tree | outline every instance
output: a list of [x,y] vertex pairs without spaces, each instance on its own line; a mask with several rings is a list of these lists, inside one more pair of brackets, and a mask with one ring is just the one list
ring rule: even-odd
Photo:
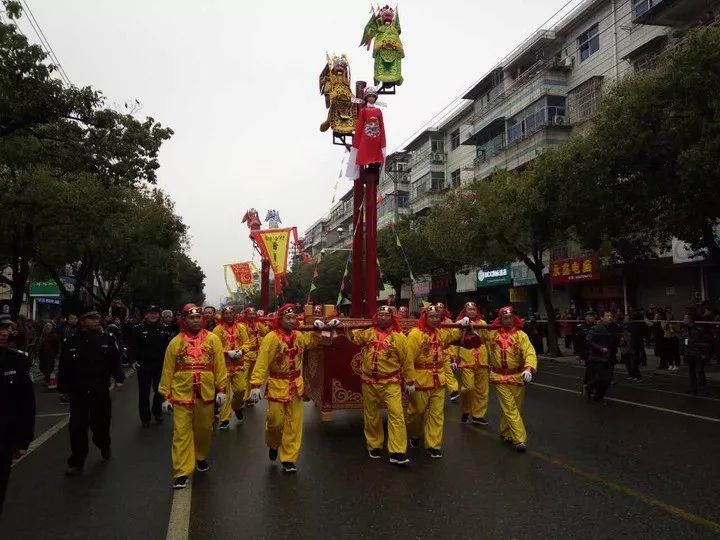
[[[440,260],[428,246],[427,239],[427,232],[428,224],[426,218],[415,216],[402,218],[395,224],[384,228],[378,231],[378,244],[377,251],[380,265],[386,279],[394,289],[396,302],[399,306],[402,285],[411,283],[410,268],[414,277],[430,274],[434,270],[445,266],[444,261]],[[407,258],[407,263],[403,255],[403,250]],[[398,238],[402,247],[398,246]],[[408,261],[410,265],[408,269]]]
[[[333,252],[321,256],[317,264],[302,262],[293,266],[292,272],[288,273],[288,284],[283,291],[283,297],[286,302],[293,303],[305,304],[313,279],[313,274],[317,269],[317,276],[314,280],[315,288],[311,294],[311,299],[314,304],[330,304],[335,305],[340,291],[340,287],[348,256],[346,252]],[[346,291],[350,291],[350,282],[346,283]]]
[[533,273],[538,283],[538,287],[548,318],[548,346],[550,354],[559,356],[554,309],[552,304],[550,286],[543,274],[543,257],[553,245],[566,239],[564,224],[558,222],[555,210],[555,194],[542,192],[536,182],[533,167],[521,170],[499,171],[486,180],[449,192],[441,203],[432,209],[430,216],[433,226],[427,229],[430,247],[440,256],[461,265],[496,266],[507,265],[517,260],[523,262]]

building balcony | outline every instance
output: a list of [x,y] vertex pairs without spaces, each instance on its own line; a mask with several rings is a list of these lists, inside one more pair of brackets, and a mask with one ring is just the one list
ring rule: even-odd
[[429,209],[437,203],[444,195],[448,191],[448,187],[442,186],[444,187],[435,187],[427,190],[413,197],[410,202],[410,209],[413,214],[421,213]]
[[633,0],[632,10],[633,22],[637,24],[679,27],[695,24],[702,24],[704,19],[720,6],[720,2],[716,0]]

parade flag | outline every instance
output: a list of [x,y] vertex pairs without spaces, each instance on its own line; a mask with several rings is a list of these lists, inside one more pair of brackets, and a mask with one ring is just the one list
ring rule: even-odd
[[[236,263],[224,265],[224,276],[227,289],[230,296],[234,297],[235,293],[235,289],[241,289],[244,293],[255,288],[255,282],[254,277],[259,272],[252,262],[242,262],[240,263]],[[233,289],[230,284],[228,278],[228,269],[230,269],[235,280],[236,285]]]
[[280,294],[286,279],[289,245],[290,247],[290,235],[293,234],[297,240],[297,231],[295,227],[289,228],[251,231],[251,236],[260,251],[263,258],[269,261],[271,267],[275,278],[274,283],[276,294]]
[[405,263],[408,269],[411,281],[414,283],[416,281],[414,276],[408,259],[396,230],[394,224],[391,224],[392,229],[395,234],[396,238],[396,245],[400,250]]

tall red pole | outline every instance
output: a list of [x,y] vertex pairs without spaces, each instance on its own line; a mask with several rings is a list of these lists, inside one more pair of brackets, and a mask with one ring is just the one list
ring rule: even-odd
[[353,230],[352,251],[352,277],[351,300],[351,307],[350,316],[358,318],[362,316],[363,306],[363,241],[364,237],[363,232],[363,209],[364,189],[362,176],[354,181],[353,192],[353,222],[355,229]]
[[262,309],[266,316],[269,312],[269,281],[270,263],[268,259],[263,258],[261,262],[261,287],[260,302],[261,304],[260,309]]
[[377,188],[379,181],[379,167],[372,166],[369,168],[363,169],[361,173],[361,179],[364,179],[365,187],[365,203],[366,225],[365,252],[366,257],[365,272],[365,296],[366,300],[365,305],[365,316],[370,317],[375,312],[377,305],[377,276],[378,272],[377,265]]

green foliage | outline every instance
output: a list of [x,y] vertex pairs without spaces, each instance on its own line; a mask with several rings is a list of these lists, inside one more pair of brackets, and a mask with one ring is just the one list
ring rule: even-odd
[[[316,289],[312,292],[311,299],[314,304],[336,304],[342,278],[349,252],[331,252],[321,257],[317,267],[318,276],[315,280]],[[283,293],[285,302],[305,304],[311,286],[313,274],[316,268],[315,264],[299,262],[288,275],[288,284]],[[350,291],[351,284],[348,277],[346,285],[346,293]]]

